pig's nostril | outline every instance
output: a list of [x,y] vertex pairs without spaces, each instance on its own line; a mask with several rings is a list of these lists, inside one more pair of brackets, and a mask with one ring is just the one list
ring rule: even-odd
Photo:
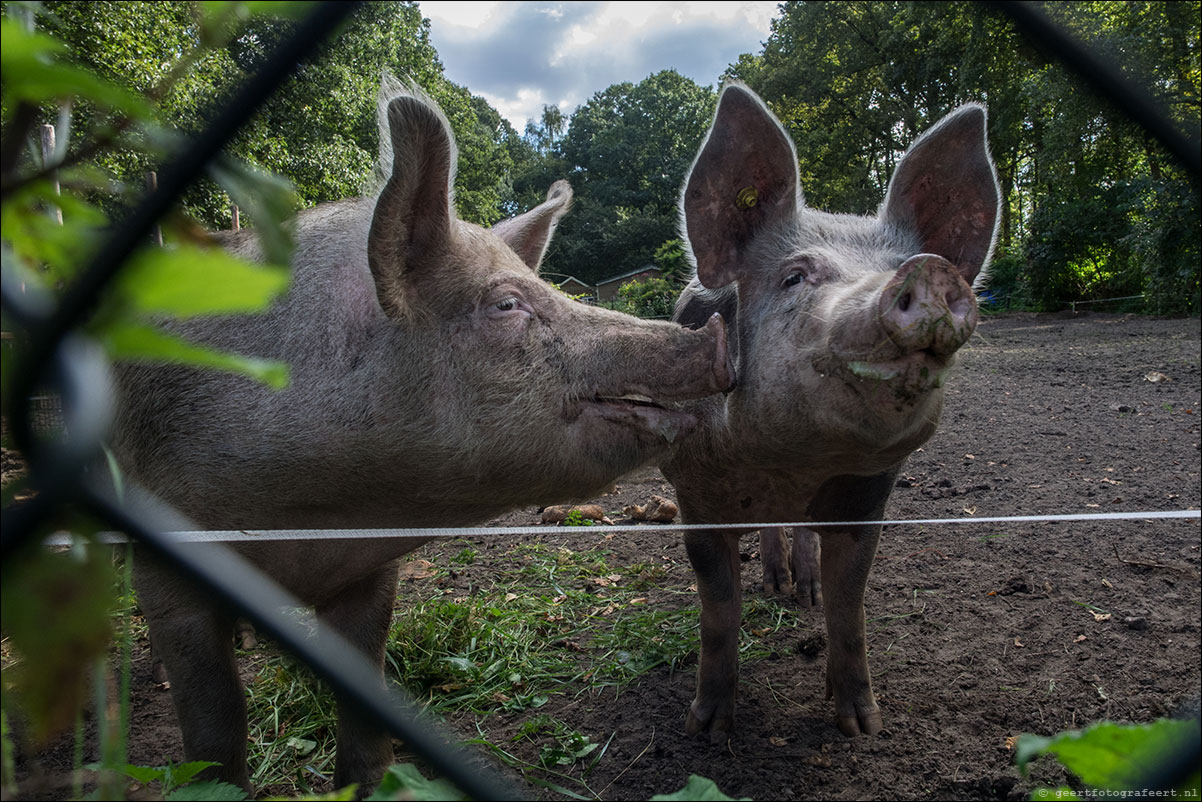
[[907,292],[898,297],[897,303],[897,307],[902,313],[907,312],[911,304],[912,300],[911,294]]

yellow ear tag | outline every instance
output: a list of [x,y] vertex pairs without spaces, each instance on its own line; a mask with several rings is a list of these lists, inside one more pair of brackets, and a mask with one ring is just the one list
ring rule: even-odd
[[736,206],[741,209],[747,210],[753,208],[758,203],[758,192],[755,187],[749,186],[739,190],[736,199]]

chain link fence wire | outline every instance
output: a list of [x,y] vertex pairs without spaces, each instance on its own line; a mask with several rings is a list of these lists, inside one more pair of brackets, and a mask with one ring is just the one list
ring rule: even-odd
[[[322,43],[360,4],[334,1],[319,4],[228,103],[224,104],[201,135],[160,170],[158,187],[124,219],[56,305],[52,299],[24,291],[7,272],[1,285],[4,313],[28,334],[27,349],[19,355],[5,409],[11,420],[14,441],[27,460],[33,498],[18,507],[4,509],[0,533],[0,553],[6,565],[24,545],[36,547],[35,536],[59,506],[73,502],[91,511],[98,519],[122,531],[235,608],[274,637],[370,721],[403,741],[436,771],[475,799],[513,799],[515,795],[495,776],[472,768],[469,758],[397,688],[384,688],[377,669],[338,633],[319,623],[315,639],[279,610],[302,605],[228,548],[216,544],[200,549],[182,547],[163,534],[182,525],[182,518],[163,508],[119,502],[88,486],[83,480],[85,467],[98,457],[111,415],[113,395],[107,362],[97,346],[76,331],[89,318],[106,287],[136,248],[144,246],[152,227],[298,65],[318,51]],[[61,399],[62,425],[69,436],[54,438],[39,436],[37,414],[29,399],[42,394],[34,388],[47,388]]]
[[[107,361],[97,346],[79,333],[106,287],[136,248],[143,247],[154,224],[299,64],[311,56],[360,3],[334,1],[320,3],[238,93],[220,109],[200,136],[159,170],[159,187],[127,215],[76,281],[59,300],[27,292],[6,272],[0,288],[5,316],[25,332],[24,347],[11,349],[19,362],[4,403],[14,441],[28,462],[32,498],[3,510],[0,531],[0,556],[6,566],[24,547],[38,547],[36,537],[62,504],[76,503],[180,570],[277,639],[369,720],[403,741],[435,770],[476,800],[518,798],[492,773],[471,768],[471,759],[397,688],[383,688],[377,669],[337,633],[320,624],[315,638],[280,609],[301,605],[268,578],[222,544],[184,546],[163,533],[195,528],[170,509],[132,488],[121,501],[85,484],[84,468],[98,457],[111,415],[113,396]],[[990,2],[988,8],[1009,18],[1033,44],[1077,74],[1080,79],[1127,113],[1157,139],[1197,178],[1201,152],[1196,132],[1182,133],[1148,90],[1127,79],[1114,64],[1097,56],[1053,22],[1035,2]],[[1199,742],[1196,736],[1149,772],[1148,789],[1170,790],[1198,771]]]

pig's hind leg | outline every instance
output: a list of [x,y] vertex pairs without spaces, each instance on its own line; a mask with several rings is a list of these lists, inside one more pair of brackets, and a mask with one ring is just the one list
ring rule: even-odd
[[821,549],[819,535],[813,530],[794,526],[792,540],[791,557],[793,593],[800,606],[804,608],[816,608],[821,606],[822,602],[820,560]]
[[[334,598],[316,608],[319,617],[360,650],[376,669],[382,687],[385,650],[396,594],[399,563],[394,560],[368,576],[358,580]],[[356,713],[351,706],[338,699],[337,751],[334,776],[334,788],[341,788],[351,783],[359,783],[359,794],[367,794],[382,777],[385,770],[394,760],[391,737]]]
[[793,572],[787,534],[783,527],[765,527],[759,531],[760,551],[764,592],[768,594],[781,595],[790,595],[794,592],[793,583]]
[[793,595],[802,608],[816,608],[821,606],[820,552],[819,536],[814,531],[803,528],[793,528],[792,544],[785,528],[781,527],[766,527],[759,532],[763,585],[764,593],[778,595]]

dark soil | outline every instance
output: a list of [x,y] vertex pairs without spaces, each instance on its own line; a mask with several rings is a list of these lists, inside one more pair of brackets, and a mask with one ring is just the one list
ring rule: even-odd
[[[1200,688],[1200,528],[1197,520],[1127,520],[972,525],[898,525],[885,528],[867,594],[870,667],[886,729],[876,737],[844,738],[832,724],[833,707],[824,697],[825,630],[820,611],[802,611],[800,628],[766,635],[773,656],[741,665],[737,732],[718,745],[684,735],[684,715],[693,694],[696,654],[681,655],[682,670],[657,669],[620,693],[554,695],[540,711],[609,746],[586,780],[601,799],[637,800],[682,788],[690,773],[711,777],[728,796],[758,799],[1021,799],[1038,786],[1071,781],[1050,759],[1037,763],[1029,779],[1018,774],[1008,740],[1022,733],[1050,734],[1107,719],[1134,723],[1196,711]],[[908,519],[1196,509],[1200,503],[1200,322],[1100,314],[1012,315],[984,319],[948,385],[945,413],[935,438],[911,457],[888,505],[889,518]],[[656,561],[668,571],[661,591],[649,594],[651,604],[690,605],[692,577],[680,538],[641,532],[610,537],[576,527],[548,540],[577,550],[604,549],[612,566]],[[147,654],[136,655],[130,761],[145,766],[183,759],[167,695],[150,684]],[[620,523],[622,506],[673,492],[657,471],[649,469],[626,478],[597,502]],[[510,740],[528,713],[491,715],[482,724],[490,740],[533,763],[538,747]],[[460,575],[462,581],[482,585],[506,550],[504,542],[480,541],[476,562]],[[761,592],[757,539],[744,538],[744,599]],[[52,776],[70,765],[69,745],[42,754],[39,767]],[[458,541],[427,546],[415,556],[444,563],[464,545]],[[526,798],[564,798],[500,768]],[[478,737],[474,718],[449,722],[465,739]],[[537,524],[532,508],[503,517],[505,524]],[[23,775],[40,762],[23,761]]]

